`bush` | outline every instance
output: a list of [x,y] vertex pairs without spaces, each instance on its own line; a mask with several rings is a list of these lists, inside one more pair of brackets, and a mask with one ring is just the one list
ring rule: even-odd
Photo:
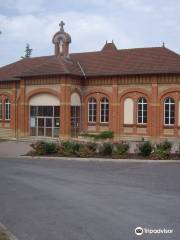
[[122,143],[115,144],[114,146],[113,153],[113,157],[117,158],[118,157],[122,157],[127,155],[129,148],[129,144],[125,143],[122,142]]
[[172,147],[172,143],[167,140],[165,140],[165,141],[159,144],[157,144],[157,148],[162,150],[166,150],[170,152]]
[[114,137],[114,133],[111,131],[104,131],[102,132],[94,137],[96,138],[94,139],[109,139],[107,138],[112,139]]
[[76,150],[77,152],[80,146],[78,143],[70,141],[62,141],[60,145],[58,150],[58,154],[61,156],[71,156],[76,153],[75,152]]
[[167,140],[165,140],[165,141],[159,144],[157,144],[152,154],[151,153],[151,158],[156,159],[167,159],[169,158],[172,146],[172,143]]
[[57,153],[57,144],[53,143],[51,143],[45,142],[45,150],[47,154],[52,154]]
[[104,156],[111,156],[113,151],[113,144],[109,142],[106,142],[105,144],[104,142],[100,150],[100,154]]
[[58,147],[57,149],[57,144],[55,143],[51,143],[43,141],[38,141],[34,143],[33,142],[30,146],[34,149],[33,150],[31,153],[36,155],[40,155],[51,154],[57,153]]
[[94,155],[94,152],[89,148],[87,144],[83,145],[83,143],[78,150],[78,151],[75,152],[76,156],[79,157],[85,157],[83,158],[88,157],[86,158],[91,157]]
[[162,148],[155,148],[152,154],[151,153],[151,158],[156,160],[167,159],[169,158],[169,153],[170,155],[169,151],[161,149]]
[[151,155],[149,154],[151,154],[153,149],[152,144],[148,141],[144,142],[139,145],[139,151],[140,155],[144,156],[142,157],[147,157]]
[[107,138],[112,139],[114,137],[114,133],[111,131],[104,131],[98,134],[87,133],[81,134],[81,136],[86,137],[94,138],[94,140],[109,139]]

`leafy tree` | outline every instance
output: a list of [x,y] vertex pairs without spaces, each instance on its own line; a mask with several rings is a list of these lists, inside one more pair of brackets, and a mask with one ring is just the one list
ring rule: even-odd
[[30,48],[30,44],[28,42],[26,45],[25,52],[25,56],[20,57],[24,59],[25,58],[30,58],[32,53],[33,49]]

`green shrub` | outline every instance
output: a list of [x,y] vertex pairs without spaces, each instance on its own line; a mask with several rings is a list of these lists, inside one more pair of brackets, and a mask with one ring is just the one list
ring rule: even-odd
[[60,145],[59,146],[58,151],[58,155],[63,156],[72,156],[79,147],[76,142],[68,141],[62,141]]
[[100,150],[100,154],[104,156],[111,156],[113,151],[113,144],[109,142],[106,142],[105,144],[104,142]]
[[58,150],[57,145],[56,143],[52,143],[51,141],[51,143],[47,142],[45,142],[45,148],[46,154],[53,154],[57,153],[57,148]]
[[56,143],[52,143],[44,141],[38,141],[34,143],[33,142],[30,146],[34,149],[33,150],[31,153],[34,155],[39,155],[52,154],[57,153],[58,149],[58,148]]
[[157,160],[160,159],[160,160],[163,159],[168,159],[169,158],[169,154],[170,154],[168,150],[164,150],[161,148],[155,148],[151,155],[151,158],[156,160],[157,158]]
[[112,139],[114,137],[114,133],[111,131],[102,131],[104,132],[99,133],[101,134],[95,135],[95,139],[98,139],[96,140],[101,139],[109,139],[107,138]]
[[154,149],[153,153],[151,154],[151,158],[156,159],[167,159],[169,158],[172,146],[172,143],[167,140],[165,140],[165,141],[159,144],[158,143]]
[[166,150],[170,152],[172,147],[172,143],[167,140],[165,140],[165,141],[159,144],[157,144],[157,148],[162,150]]
[[125,143],[121,142],[123,143],[118,143],[114,145],[113,153],[113,157],[117,158],[120,157],[126,156],[128,152],[129,148],[129,144]]
[[142,157],[147,157],[151,155],[149,154],[151,154],[153,149],[152,144],[148,141],[144,142],[139,145],[139,151],[140,155],[144,156]]
[[82,157],[86,158],[91,157],[94,155],[94,152],[89,148],[87,144],[82,144],[78,150],[78,151],[75,152],[76,156],[78,157]]
[[112,139],[114,137],[114,133],[111,131],[104,131],[98,134],[87,133],[81,134],[81,136],[86,137],[94,138],[94,140],[96,140],[109,139],[107,138]]

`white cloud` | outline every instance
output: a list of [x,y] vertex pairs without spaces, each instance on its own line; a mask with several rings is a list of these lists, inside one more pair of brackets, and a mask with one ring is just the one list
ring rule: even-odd
[[[59,31],[59,21],[62,19],[67,23],[65,27],[67,32],[71,33],[72,39],[72,50],[77,51],[100,50],[105,42],[105,40],[113,40],[118,43],[118,40],[125,44],[131,43],[127,36],[114,25],[113,19],[107,18],[103,16],[98,16],[94,14],[88,14],[72,12],[66,12],[68,13],[51,14],[44,16],[23,15],[12,17],[8,17],[0,15],[0,21],[2,24],[2,31],[3,33],[1,37],[2,44],[0,44],[0,50],[1,54],[6,51],[7,57],[9,54],[9,58],[16,57],[18,57],[22,55],[26,43],[30,43],[31,47],[34,49],[33,54],[34,56],[39,55],[49,54],[53,54],[53,49],[52,38],[56,31]],[[19,52],[13,52],[13,48],[17,44],[16,48],[18,48]],[[4,46],[8,46],[5,51]]]
[[[180,4],[177,3],[173,13],[173,6],[168,12],[168,5],[160,10],[161,0],[154,2],[146,0],[90,0],[78,0],[74,2],[74,0],[68,0],[63,4],[58,0],[54,0],[53,5],[51,1],[43,0],[8,0],[4,1],[0,0],[0,9],[6,8],[6,11],[0,15],[0,29],[3,33],[0,37],[0,66],[18,59],[23,53],[26,43],[30,43],[30,45],[33,49],[33,56],[53,54],[53,49],[52,38],[54,33],[59,30],[59,22],[63,19],[66,23],[65,30],[71,34],[72,38],[71,51],[75,52],[80,51],[92,51],[101,49],[106,40],[110,41],[113,39],[119,48],[124,48],[150,46],[159,46],[164,40],[168,45],[177,50],[180,50],[179,44],[180,40],[180,30],[178,22],[180,15],[176,10]],[[68,3],[69,9],[61,9]],[[48,6],[53,6],[55,10],[51,8],[49,11]],[[12,15],[12,9],[16,10]],[[10,14],[7,9],[11,9]],[[76,5],[74,8],[73,3]]]

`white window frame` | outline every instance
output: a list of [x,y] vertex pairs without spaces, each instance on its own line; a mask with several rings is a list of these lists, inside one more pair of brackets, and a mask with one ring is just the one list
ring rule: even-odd
[[[96,98],[92,97],[90,99],[89,97],[88,104],[88,123],[96,123],[97,121],[97,103]],[[92,115],[89,114],[90,110],[90,105],[92,105],[91,112],[92,110]],[[96,120],[94,122],[94,116]]]
[[[141,125],[146,124],[147,124],[147,120],[145,123],[144,120],[144,116],[145,118],[144,114],[145,110],[144,112],[144,105],[148,106],[146,105],[148,104],[146,98],[142,97],[138,99],[137,106],[137,123],[139,124],[143,124]],[[141,122],[139,122],[139,105],[141,105],[141,110],[142,114],[141,118]],[[147,110],[148,112],[148,109]]]
[[[100,123],[109,123],[109,101],[107,97],[103,97],[100,102]],[[102,122],[102,117],[101,119],[102,115],[102,110],[101,112],[102,108],[102,104],[106,105],[105,106],[103,114],[103,120]],[[106,117],[106,111],[108,111],[108,121],[105,121]],[[103,102],[104,98],[106,101],[107,102]],[[107,107],[108,105],[108,109]]]
[[[172,97],[168,97],[164,99],[164,125],[169,126],[173,126],[175,123],[175,109],[174,110],[174,123],[171,123],[171,117],[172,119],[171,114],[172,109],[171,111],[171,106],[174,105],[174,109],[175,107],[175,101]],[[166,123],[166,118],[165,107],[166,105],[170,105],[169,106],[168,112],[169,110],[168,115],[168,123]],[[169,102],[167,104],[166,101],[168,98]],[[171,99],[173,102],[170,102]]]
[[11,104],[9,99],[5,99],[5,120],[7,120],[7,121],[11,119]]

